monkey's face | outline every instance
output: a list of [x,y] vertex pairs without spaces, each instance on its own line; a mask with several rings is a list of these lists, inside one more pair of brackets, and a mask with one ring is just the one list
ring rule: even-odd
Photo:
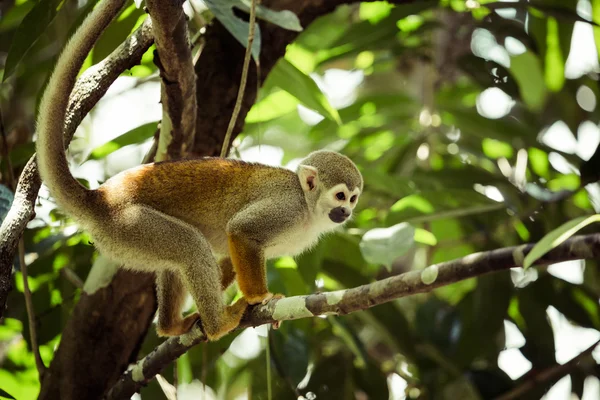
[[319,201],[322,210],[326,211],[329,219],[336,224],[341,224],[349,220],[356,205],[360,194],[360,189],[355,187],[352,191],[343,183],[322,191]]

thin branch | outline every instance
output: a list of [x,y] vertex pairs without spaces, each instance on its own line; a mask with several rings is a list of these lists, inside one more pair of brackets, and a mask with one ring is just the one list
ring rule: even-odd
[[[133,34],[105,59],[84,72],[78,81],[71,95],[65,125],[65,144],[69,143],[76,129],[90,110],[106,92],[110,86],[119,76],[123,72],[139,63],[142,56],[153,43],[151,32],[151,22],[148,17],[144,22]],[[12,271],[12,266],[19,240],[26,227],[27,223],[33,218],[35,203],[41,184],[34,155],[24,168],[19,178],[12,207],[0,227],[0,318],[3,314],[7,296],[12,287],[11,277]]]
[[68,281],[74,286],[79,289],[83,288],[84,285],[82,280],[81,279],[72,269],[68,267],[64,267],[59,270],[60,275],[66,279]]
[[37,339],[35,311],[34,312],[32,297],[28,282],[28,274],[27,265],[25,259],[25,248],[23,238],[19,242],[19,259],[22,275],[23,282],[25,303],[29,325],[29,329],[32,351],[34,355],[36,366],[39,376],[40,382],[42,381],[46,368],[41,358]]
[[521,398],[530,391],[542,384],[557,380],[566,375],[576,368],[584,359],[591,358],[591,354],[600,344],[600,339],[588,348],[564,364],[557,364],[543,370],[513,389],[499,397],[495,400],[512,400]]
[[153,22],[153,33],[156,44],[155,62],[160,70],[161,84],[161,100],[163,108],[162,126],[170,128],[161,131],[161,137],[165,138],[167,148],[159,148],[159,154],[168,154],[169,158],[177,159],[189,152],[194,141],[197,114],[196,91],[196,77],[189,42],[186,16],[183,11],[182,2],[173,0],[147,0],[146,5]]
[[[223,142],[220,154],[220,157],[226,157],[235,125],[241,109],[246,87],[249,68],[255,32],[256,18],[255,8],[258,0],[252,0],[250,9],[249,26],[248,42],[246,47],[244,60],[239,89],[234,108]],[[259,60],[256,60],[257,68],[259,65]]]
[[[436,288],[489,273],[522,266],[524,257],[530,252],[534,244],[527,244],[468,255],[462,258],[433,265],[418,271],[412,271],[351,289],[271,300],[267,304],[250,307],[244,316],[239,328],[263,325],[279,321],[292,320],[322,315],[343,315],[353,312],[363,310],[403,297],[431,291]],[[129,398],[164,368],[192,347],[206,339],[199,326],[191,331],[179,337],[169,338],[143,359],[139,360],[130,371],[125,373],[108,393],[107,399]],[[600,233],[582,236],[574,236],[541,257],[535,265],[561,262],[570,260],[595,258],[600,257]]]

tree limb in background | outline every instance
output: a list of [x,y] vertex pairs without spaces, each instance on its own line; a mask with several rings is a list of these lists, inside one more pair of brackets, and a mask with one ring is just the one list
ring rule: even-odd
[[[342,315],[366,309],[399,298],[425,292],[463,280],[516,267],[522,266],[524,257],[530,252],[534,244],[527,244],[468,255],[462,258],[433,265],[418,271],[413,271],[354,288],[330,292],[272,300],[263,306],[254,306],[247,311],[239,327],[253,327],[278,321],[292,320],[322,315]],[[205,340],[205,336],[197,326],[190,332],[179,337],[170,338],[157,347],[152,353],[137,362],[131,370],[124,374],[114,387],[109,391],[107,399],[129,398],[163,369],[193,346]],[[549,252],[537,261],[538,265],[581,259],[596,258],[600,256],[600,233],[582,236],[574,236]]]
[[[65,144],[68,145],[76,129],[87,114],[103,95],[122,72],[138,64],[142,56],[154,42],[151,33],[151,21],[147,18],[141,26],[122,44],[106,58],[101,62],[86,70],[78,80],[70,99],[65,125]],[[5,307],[8,294],[12,288],[11,280],[12,266],[19,240],[29,221],[33,218],[35,203],[41,183],[34,155],[28,162],[20,175],[13,204],[0,228],[0,317],[2,317]]]
[[578,367],[580,363],[586,359],[590,359],[592,365],[595,365],[595,361],[592,356],[592,352],[600,345],[600,340],[599,340],[582,352],[564,364],[557,364],[534,374],[531,378],[527,379],[521,384],[508,392],[495,399],[498,400],[510,400],[522,398],[530,391],[542,384],[548,383],[559,379],[568,374]]
[[196,77],[192,60],[187,28],[187,19],[183,11],[182,2],[175,0],[147,0],[146,5],[153,22],[153,33],[156,44],[155,62],[160,71],[161,83],[161,99],[163,110],[161,136],[161,143],[164,138],[171,141],[163,148],[159,146],[158,155],[167,155],[172,159],[179,159],[189,151],[194,141],[197,111],[196,98]]

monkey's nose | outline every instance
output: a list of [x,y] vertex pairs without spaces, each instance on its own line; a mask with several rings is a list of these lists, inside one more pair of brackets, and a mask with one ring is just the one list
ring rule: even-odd
[[329,217],[333,222],[340,223],[344,222],[350,215],[350,210],[345,207],[336,207],[331,210],[329,214]]

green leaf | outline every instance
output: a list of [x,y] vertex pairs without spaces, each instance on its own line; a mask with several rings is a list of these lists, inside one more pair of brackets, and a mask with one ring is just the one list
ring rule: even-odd
[[333,108],[312,78],[305,74],[284,58],[282,58],[273,69],[269,75],[269,84],[276,86],[286,91],[298,99],[305,106],[317,112],[326,118],[334,121],[338,124],[341,124],[341,120],[337,110]]
[[137,144],[153,136],[157,127],[157,122],[150,122],[152,123],[145,124],[131,130],[100,146],[93,149],[88,159],[98,160],[104,158],[113,152],[127,145]]
[[595,222],[600,222],[600,214],[596,214],[591,216],[583,216],[572,220],[555,229],[546,235],[536,244],[525,258],[523,267],[528,268],[546,253],[562,243],[584,227]]
[[366,261],[372,264],[383,265],[390,269],[393,261],[407,252],[414,245],[414,229],[409,223],[402,223],[386,228],[377,228],[370,230],[364,234],[360,243],[360,249],[363,256]]
[[489,339],[496,337],[504,328],[503,322],[507,313],[511,295],[512,284],[509,273],[504,272],[497,275],[480,277],[475,290],[465,296],[457,306],[460,312],[462,328],[460,332],[460,336],[453,359],[462,366],[469,366],[475,358],[487,355],[494,359],[504,344]]
[[387,218],[385,223],[393,224],[405,221],[410,222],[414,224],[442,219],[456,218],[485,213],[505,208],[505,204],[496,202],[472,190],[456,190],[446,189],[445,196],[439,196],[439,191],[428,191],[404,197],[393,205]]
[[[257,3],[256,12],[256,17],[272,23],[285,29],[298,32],[302,31],[303,29],[297,15],[291,11],[287,10],[275,11]],[[240,8],[248,13],[250,12],[251,0],[234,0],[230,3],[236,3],[235,6]]]
[[18,26],[31,10],[35,5],[33,1],[27,1],[12,7],[5,12],[0,20],[0,33],[2,33],[13,29]]
[[[592,19],[596,24],[600,23],[600,0],[592,0]],[[594,27],[593,32],[596,48],[599,54],[600,54],[600,29]]]
[[513,155],[513,147],[508,143],[492,139],[484,138],[481,143],[484,154],[488,157],[495,159],[502,157],[510,159]]
[[[215,0],[206,0],[205,4],[215,16],[243,47],[246,48],[248,43],[249,29],[249,23],[234,15],[233,6],[239,7],[242,1],[232,0],[221,1]],[[261,33],[260,26],[256,23],[252,48],[252,56],[257,61],[259,60],[261,45]]]
[[599,144],[591,158],[590,157],[587,161],[583,161],[580,166],[581,180],[583,184],[591,183],[600,180],[600,144]]
[[[210,10],[229,32],[245,47],[247,47],[249,31],[249,23],[235,15],[233,8],[237,8],[247,12],[250,10],[251,0],[205,0],[205,3]],[[279,11],[274,11],[260,5],[256,6],[256,16],[288,30],[297,31],[302,30],[299,20],[293,12],[287,10]],[[259,25],[256,23],[254,38],[252,46],[252,55],[255,60],[259,60],[261,45],[261,34]]]
[[27,52],[45,31],[53,20],[62,1],[60,0],[45,0],[37,3],[22,21],[14,35],[6,60],[4,74],[2,79],[3,83],[12,74],[19,63]]
[[519,55],[511,57],[511,63],[510,70],[518,84],[520,95],[523,100],[532,110],[539,111],[543,106],[547,96],[547,92],[543,76],[543,70],[539,59],[532,51],[527,51]]
[[0,397],[3,398],[11,399],[15,399],[16,398],[12,396],[8,393],[0,388]]
[[565,79],[564,73],[565,69],[565,57],[560,46],[561,44],[559,33],[559,25],[555,18],[550,17],[547,21],[547,43],[545,62],[545,81],[549,90],[556,92],[560,91],[564,85]]
[[457,64],[477,82],[484,87],[495,87],[499,88],[512,97],[519,98],[519,89],[510,71],[501,65],[493,61],[483,59],[472,54],[467,54],[460,57]]

